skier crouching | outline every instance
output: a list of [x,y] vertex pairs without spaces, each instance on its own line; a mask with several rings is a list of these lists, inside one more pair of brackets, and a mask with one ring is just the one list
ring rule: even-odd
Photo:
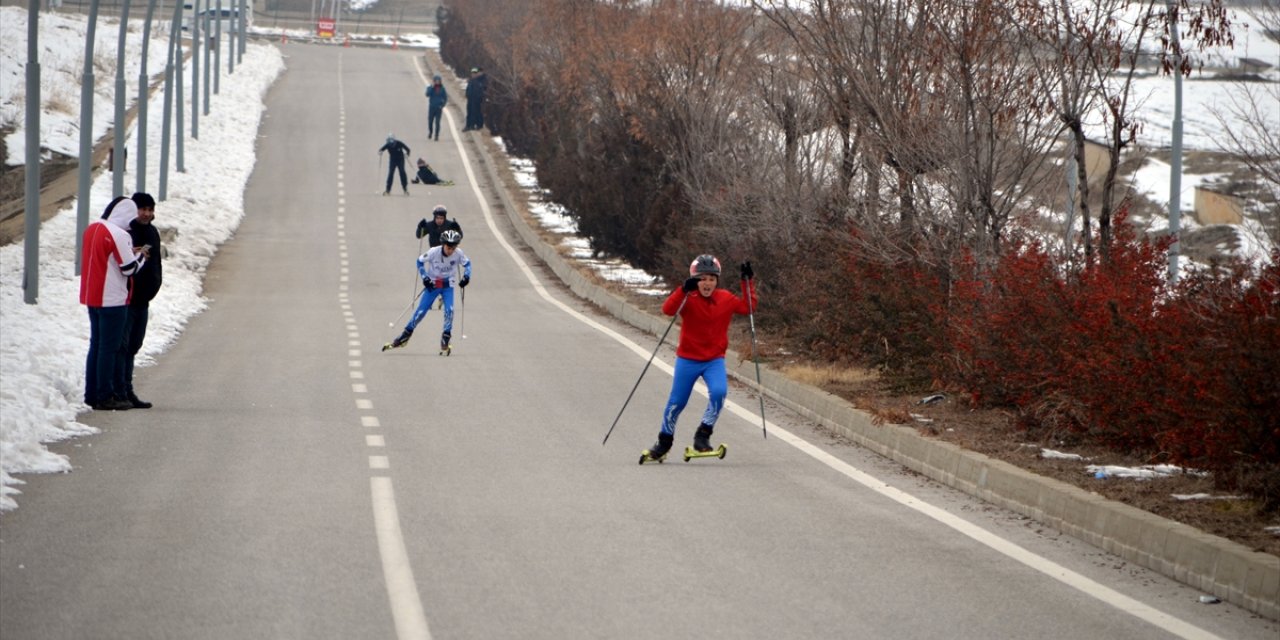
[[[424,291],[419,300],[417,308],[401,334],[390,343],[383,346],[383,351],[404,346],[412,336],[417,325],[423,319],[433,303],[438,297],[443,299],[443,328],[441,336],[440,353],[447,356],[451,351],[450,343],[453,318],[454,284],[463,289],[469,284],[471,275],[471,262],[458,246],[462,238],[461,232],[449,228],[440,234],[441,245],[431,248],[417,259],[417,268],[424,285]],[[459,266],[462,271],[461,279],[457,277]]]
[[755,307],[757,300],[750,261],[739,266],[744,290],[741,298],[724,289],[717,289],[721,268],[720,262],[713,256],[704,254],[697,257],[690,266],[690,277],[664,301],[662,312],[668,316],[680,315],[682,322],[671,391],[664,411],[658,441],[644,454],[648,459],[658,460],[667,454],[672,445],[678,417],[686,406],[697,378],[701,377],[707,386],[709,402],[693,440],[693,449],[701,453],[713,450],[709,440],[727,395],[727,374],[724,360],[728,345],[728,329],[734,314],[749,315]]

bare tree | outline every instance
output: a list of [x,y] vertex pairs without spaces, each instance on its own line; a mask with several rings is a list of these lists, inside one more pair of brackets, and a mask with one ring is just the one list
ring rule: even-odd
[[[1224,138],[1220,141],[1225,148],[1245,164],[1263,189],[1269,192],[1270,212],[1261,225],[1271,246],[1280,246],[1280,128],[1280,114],[1280,82],[1257,82],[1243,79],[1238,82],[1238,93],[1230,98],[1230,104],[1212,113],[1223,129]],[[1280,0],[1259,0],[1257,5],[1246,10],[1257,36],[1280,41]]]

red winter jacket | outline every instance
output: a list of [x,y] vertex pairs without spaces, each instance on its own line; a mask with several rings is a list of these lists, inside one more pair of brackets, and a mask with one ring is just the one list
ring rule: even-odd
[[747,281],[751,299],[750,308],[747,301],[724,289],[716,289],[708,299],[695,291],[688,294],[678,287],[665,301],[662,310],[665,315],[671,316],[675,314],[682,301],[688,299],[680,313],[682,323],[677,353],[679,357],[697,361],[707,361],[724,357],[728,346],[728,329],[734,314],[747,315],[759,304],[753,281]]

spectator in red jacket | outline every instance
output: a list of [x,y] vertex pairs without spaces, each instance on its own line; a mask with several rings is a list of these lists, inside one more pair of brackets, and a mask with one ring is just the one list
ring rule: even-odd
[[118,197],[109,204],[101,219],[90,224],[85,230],[82,248],[80,302],[88,307],[90,323],[90,341],[86,364],[85,403],[96,410],[126,410],[134,407],[126,397],[127,390],[124,386],[124,361],[127,344],[128,305],[130,297],[129,277],[145,264],[149,249],[145,247],[134,248],[129,232],[130,224],[138,215],[137,205],[130,198]]

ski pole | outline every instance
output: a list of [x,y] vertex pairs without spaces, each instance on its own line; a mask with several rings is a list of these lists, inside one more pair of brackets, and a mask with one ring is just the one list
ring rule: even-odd
[[464,341],[467,337],[465,331],[465,286],[461,290],[460,319],[460,330],[462,334]]
[[752,356],[755,366],[758,387],[757,391],[760,402],[760,412],[762,420],[762,437],[767,439],[767,426],[765,418],[765,412],[763,396],[764,394],[757,352],[756,337],[756,333],[754,325],[754,296],[752,295],[754,288],[751,279],[746,279],[747,289],[744,293],[747,295],[749,310],[749,323],[752,339]]
[[687,294],[673,315],[672,319],[663,333],[659,341],[645,366],[614,421],[605,436],[601,446],[604,446],[633,396],[635,392],[657,353],[682,310],[688,298]]
[[[413,284],[413,289],[415,292],[415,296],[417,295],[418,285],[420,281],[420,277],[415,270]],[[422,238],[419,238],[419,256],[423,255],[422,254]]]
[[418,290],[411,301],[400,313],[393,321],[389,322],[389,326],[394,326],[403,316],[417,301],[425,290],[425,288],[421,290]]

